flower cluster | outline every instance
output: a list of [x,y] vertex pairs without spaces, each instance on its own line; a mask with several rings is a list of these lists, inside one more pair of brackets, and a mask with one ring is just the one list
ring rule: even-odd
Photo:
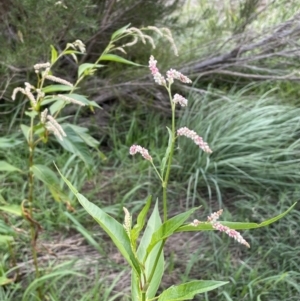
[[179,104],[183,107],[187,106],[188,100],[182,96],[178,94],[175,94],[173,98],[173,101],[176,105],[177,103]]
[[[151,54],[149,61],[149,67],[152,74],[154,78],[154,81],[160,85],[166,86],[166,80],[161,74],[159,71],[159,70],[156,65],[157,63],[157,59],[156,61],[152,55]],[[170,69],[166,74],[167,74],[167,80],[171,85],[174,81],[175,78],[183,83],[190,83],[192,82],[189,78],[178,71],[174,69]]]
[[46,69],[50,68],[51,64],[48,62],[44,63],[35,64],[34,67],[35,71],[37,72],[41,69]]
[[63,129],[53,116],[49,115],[48,114],[48,109],[45,109],[41,114],[41,115],[40,119],[42,124],[44,124],[48,131],[52,132],[58,139],[63,140],[63,137],[66,137],[66,134]]
[[86,105],[82,102],[71,97],[60,94],[56,95],[63,100],[69,102],[67,103],[72,103],[80,106],[84,106]]
[[199,136],[195,131],[191,130],[186,127],[183,127],[177,130],[177,135],[180,136],[185,136],[193,140],[195,144],[199,146],[202,150],[208,153],[212,153],[212,151],[209,147],[207,143],[203,141],[202,137]]
[[64,139],[62,138],[67,136],[63,129],[62,128],[56,120],[50,115],[47,116],[48,122],[46,124],[46,128],[53,133],[56,137],[62,141]]
[[25,95],[27,96],[27,97],[30,101],[32,107],[35,108],[37,104],[37,100],[36,99],[31,91],[31,89],[36,89],[32,85],[26,82],[25,83],[25,89],[20,87],[18,87],[13,90],[12,99],[15,100],[17,93],[20,92]]
[[46,74],[45,73],[44,78],[49,80],[55,82],[65,85],[72,87],[73,87],[73,84],[68,81],[52,75]]
[[178,71],[174,69],[169,69],[171,70],[167,71],[167,79],[169,83],[173,83],[174,81],[174,79],[176,79],[184,83],[192,83],[192,82],[189,78]]
[[132,222],[132,218],[128,210],[126,209],[128,208],[123,207],[123,210],[125,214],[124,222],[123,226],[128,236],[130,237],[131,231]]
[[133,145],[130,147],[130,151],[129,151],[131,155],[135,155],[136,153],[140,153],[143,157],[145,159],[149,161],[152,161],[152,157],[149,154],[148,150],[138,145]]
[[212,227],[217,230],[225,233],[229,236],[233,238],[238,242],[250,248],[250,247],[249,243],[245,240],[239,232],[235,230],[223,225],[219,222],[217,221],[221,214],[222,214],[223,210],[219,210],[218,212],[215,212],[208,216],[207,221],[212,224]]
[[166,85],[166,81],[164,77],[160,74],[159,70],[156,66],[157,62],[151,54],[149,62],[149,68],[154,78],[154,80],[157,84],[165,86]]

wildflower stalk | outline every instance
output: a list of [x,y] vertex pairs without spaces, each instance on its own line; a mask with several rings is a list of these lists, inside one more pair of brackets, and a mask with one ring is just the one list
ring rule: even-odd
[[[29,216],[28,221],[30,225],[31,246],[34,266],[35,270],[35,277],[37,280],[40,276],[40,273],[37,254],[36,245],[37,231],[36,226],[32,218],[33,212],[33,204],[34,182],[34,178],[32,170],[32,168],[34,164],[34,152],[35,146],[33,134],[34,124],[34,116],[31,117],[29,137],[28,141],[29,151],[29,160],[28,183],[29,187],[28,192],[29,214]],[[37,289],[40,300],[43,300],[42,288],[40,285]]]
[[[165,86],[168,92],[169,97],[171,106],[172,115],[171,136],[172,134],[171,141],[171,148],[169,156],[167,162],[167,167],[165,175],[162,182],[163,192],[163,220],[165,223],[168,219],[167,197],[167,190],[168,184],[171,168],[172,161],[174,152],[176,136],[175,133],[175,104],[172,100],[171,85],[169,82],[169,86]],[[153,267],[148,280],[148,283],[151,283],[152,279],[157,268],[158,262],[164,247],[166,240],[167,239],[163,239],[155,260]]]
[[164,222],[166,222],[168,218],[167,199],[167,189],[169,178],[171,167],[173,156],[175,145],[175,138],[176,140],[175,131],[175,105],[172,101],[171,86],[170,83],[168,87],[166,87],[168,92],[169,97],[172,111],[172,125],[171,129],[172,137],[171,148],[169,157],[167,163],[167,167],[164,179],[162,184],[163,188],[163,218]]

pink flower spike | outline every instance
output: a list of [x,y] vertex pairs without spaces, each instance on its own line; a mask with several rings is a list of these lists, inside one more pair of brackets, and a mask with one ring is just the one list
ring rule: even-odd
[[192,82],[189,78],[178,71],[174,69],[169,69],[171,70],[167,71],[167,79],[169,83],[173,83],[173,80],[176,79],[184,83],[192,83]]
[[195,144],[199,146],[203,151],[208,153],[212,153],[212,151],[209,147],[207,143],[203,141],[202,137],[199,136],[196,132],[191,130],[186,127],[183,127],[177,130],[177,135],[180,136],[185,136],[193,140]]
[[157,84],[166,86],[166,81],[164,77],[160,74],[159,70],[156,66],[157,62],[151,54],[149,61],[149,68],[154,78],[154,80]]
[[209,217],[208,215],[207,221],[211,223],[213,223],[217,221],[223,212],[223,209],[220,209],[219,211],[212,213]]
[[230,227],[225,226],[218,222],[216,222],[212,224],[213,228],[221,232],[223,232],[227,234],[229,236],[233,238],[238,242],[250,248],[250,246],[248,242],[244,239],[240,233],[233,229],[228,228]]
[[148,150],[138,145],[132,145],[130,148],[129,152],[131,155],[135,155],[136,153],[140,153],[143,157],[145,159],[149,161],[152,161],[152,157],[149,154]]
[[187,106],[188,100],[182,96],[178,94],[175,94],[173,100],[174,103],[176,104],[180,103],[179,104],[183,107]]

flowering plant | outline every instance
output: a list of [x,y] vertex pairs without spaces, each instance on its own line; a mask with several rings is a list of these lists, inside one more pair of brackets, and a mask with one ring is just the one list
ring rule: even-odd
[[[176,51],[170,31],[166,28],[161,29],[151,26],[140,29],[127,25],[114,32],[108,45],[94,63],[85,63],[78,65],[77,78],[74,83],[53,74],[53,67],[63,56],[71,56],[77,64],[79,55],[85,55],[86,47],[82,41],[77,40],[72,43],[67,43],[66,48],[59,52],[55,47],[51,45],[51,58],[48,62],[38,63],[33,66],[37,79],[35,84],[25,82],[24,87],[16,87],[11,95],[13,100],[20,96],[25,98],[26,109],[25,114],[28,118],[28,123],[20,125],[23,135],[25,148],[29,150],[27,170],[24,171],[6,161],[0,161],[0,172],[18,172],[23,176],[27,176],[27,197],[18,205],[13,205],[5,202],[5,206],[1,206],[0,210],[8,214],[13,214],[24,218],[28,223],[30,228],[29,235],[36,281],[35,285],[29,286],[24,294],[24,299],[36,285],[40,301],[44,300],[46,293],[40,281],[43,273],[39,266],[39,256],[38,237],[42,227],[35,217],[34,204],[39,200],[35,190],[38,180],[47,187],[54,200],[64,202],[69,210],[73,210],[72,204],[63,190],[55,172],[49,167],[44,164],[38,164],[35,155],[40,145],[45,144],[53,138],[67,151],[80,158],[88,168],[93,164],[89,150],[89,146],[100,152],[98,148],[99,142],[89,135],[87,128],[73,125],[67,121],[68,117],[59,117],[62,110],[68,105],[86,106],[93,110],[100,107],[95,101],[91,101],[84,95],[76,93],[79,85],[86,77],[94,75],[97,70],[103,67],[102,61],[110,61],[137,66],[141,66],[114,53],[118,51],[126,54],[125,49],[134,45],[140,40],[144,43],[149,42],[155,48],[154,40],[145,31],[155,32],[169,40]],[[0,277],[0,285],[5,285],[12,282],[18,278],[18,270],[13,278]],[[15,237],[0,234],[0,239],[10,246]],[[8,148],[14,146],[9,138],[4,137]],[[119,45],[123,38],[127,38],[127,43]]]
[[[172,95],[171,87],[175,79],[183,83],[191,83],[190,79],[172,68],[167,72],[166,77],[162,76],[157,67],[157,62],[152,55],[149,61],[149,67],[155,82],[166,88],[169,96],[172,115],[171,128],[168,128],[169,140],[160,168],[155,165],[152,157],[147,149],[139,145],[132,145],[128,151],[132,155],[139,154],[152,165],[162,185],[162,218],[160,212],[160,202],[157,200],[148,220],[147,215],[151,207],[152,196],[148,197],[134,224],[131,215],[128,210],[124,208],[125,219],[123,225],[87,199],[75,189],[73,185],[61,174],[62,177],[84,208],[99,224],[110,237],[131,268],[131,301],[145,301],[156,300],[160,301],[191,300],[195,295],[215,289],[226,284],[228,282],[211,280],[196,280],[169,287],[157,296],[157,292],[164,272],[164,247],[167,239],[172,235],[179,232],[216,230],[225,233],[243,245],[249,248],[249,244],[237,230],[252,229],[266,226],[280,219],[292,209],[294,205],[283,213],[259,224],[255,223],[239,223],[219,221],[222,209],[209,215],[206,221],[195,220],[186,222],[200,208],[194,208],[169,218],[168,207],[167,190],[176,141],[181,135],[189,138],[203,151],[209,155],[212,151],[207,143],[194,131],[184,126],[176,130],[175,109],[178,104],[183,107],[187,106],[188,100],[178,94]],[[143,236],[139,237],[143,230]]]

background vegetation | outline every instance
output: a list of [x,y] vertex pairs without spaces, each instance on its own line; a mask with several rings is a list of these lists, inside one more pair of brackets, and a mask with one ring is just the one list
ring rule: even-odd
[[[177,68],[193,79],[192,87],[177,86],[189,99],[188,111],[179,112],[181,125],[195,129],[209,144],[214,153],[209,157],[197,151],[189,141],[181,140],[175,157],[170,194],[174,213],[193,206],[202,205],[199,219],[204,219],[211,212],[224,207],[224,219],[235,221],[248,221],[259,222],[283,211],[299,199],[300,158],[299,59],[300,2],[295,0],[261,1],[257,0],[229,1],[171,1],[143,0],[106,1],[102,0],[64,1],[5,0],[0,5],[0,50],[0,161],[5,160],[21,169],[26,169],[27,147],[20,144],[20,127],[26,105],[22,97],[12,103],[11,94],[13,89],[34,77],[33,64],[49,60],[49,44],[59,47],[80,38],[87,46],[87,55],[82,58],[82,63],[98,56],[115,30],[129,23],[137,27],[152,25],[171,28],[179,51],[179,57],[174,56],[169,43],[156,37],[158,47],[153,51],[141,43],[131,48],[125,57],[146,66],[151,52],[158,60],[161,69]],[[169,123],[168,99],[162,90],[152,82],[147,68],[140,68],[110,63],[95,76],[85,81],[81,91],[104,108],[92,114],[84,110],[79,111],[74,107],[64,112],[78,123],[89,127],[95,139],[100,141],[99,150],[103,153],[93,152],[93,165],[87,166],[78,158],[61,151],[54,139],[50,146],[39,149],[39,160],[53,169],[53,161],[79,190],[100,206],[122,220],[124,203],[133,214],[141,207],[147,195],[161,196],[154,174],[146,162],[129,158],[128,149],[135,142],[148,148],[155,160],[159,160],[167,143],[165,127]],[[34,292],[43,282],[48,289],[47,300],[81,300],[128,300],[129,279],[126,267],[105,236],[77,203],[70,193],[69,198],[76,211],[70,212],[64,204],[54,201],[42,184],[38,193],[39,200],[35,215],[44,230],[40,235],[39,258],[45,274],[40,280],[34,280],[30,254],[28,248],[29,235],[24,220],[0,211],[0,234],[14,236],[14,242],[8,245],[1,242],[0,275],[13,280],[18,271],[19,277],[10,283],[0,287],[0,300],[38,300]],[[163,282],[164,287],[189,279],[230,280],[230,285],[194,300],[242,301],[275,300],[298,301],[300,297],[300,246],[297,240],[299,232],[300,216],[298,207],[283,220],[267,228],[243,233],[252,246],[248,251],[218,233],[190,234],[169,241],[168,275]],[[19,204],[25,198],[26,184],[18,174],[0,172],[0,205]],[[75,64],[66,59],[55,71],[71,81],[77,72]]]

